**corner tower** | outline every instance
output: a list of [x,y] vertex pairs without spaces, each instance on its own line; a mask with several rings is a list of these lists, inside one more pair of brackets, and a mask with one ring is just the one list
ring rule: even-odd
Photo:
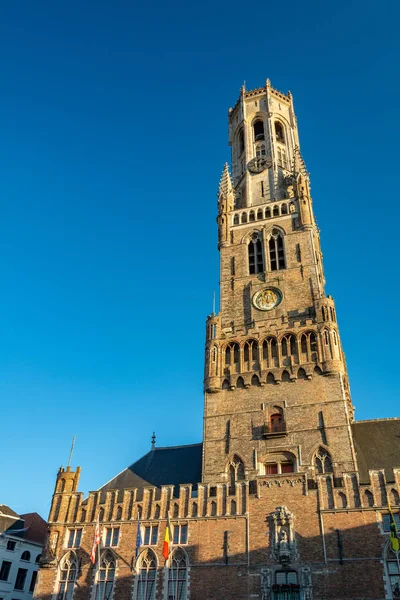
[[353,418],[345,361],[341,346],[334,302],[331,296],[326,296],[319,233],[313,213],[309,177],[301,153],[292,96],[275,90],[267,79],[266,86],[249,92],[242,88],[238,102],[229,112],[229,142],[232,148],[232,176],[226,164],[220,182],[218,197],[218,245],[220,253],[220,313],[208,316],[206,334],[203,482],[225,482],[239,477],[252,480],[269,473],[302,472],[311,476],[324,468],[339,475],[357,469],[350,425]]

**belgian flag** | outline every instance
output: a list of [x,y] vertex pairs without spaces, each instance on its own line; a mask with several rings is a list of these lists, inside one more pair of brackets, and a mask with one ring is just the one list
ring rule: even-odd
[[172,529],[171,527],[169,514],[168,512],[167,519],[167,523],[165,533],[163,548],[163,555],[166,560],[168,559],[170,551],[170,547],[172,539]]
[[400,548],[400,542],[398,536],[398,532],[396,523],[389,503],[388,505],[389,512],[390,518],[389,516],[390,530],[390,537],[391,547],[394,552],[399,552]]

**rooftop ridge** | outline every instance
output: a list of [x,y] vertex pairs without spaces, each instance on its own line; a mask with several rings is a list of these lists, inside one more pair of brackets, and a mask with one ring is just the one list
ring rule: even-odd
[[356,420],[352,423],[354,424],[361,423],[375,422],[380,421],[400,421],[400,417],[387,417],[385,418],[368,419],[362,420]]
[[174,446],[158,447],[155,448],[155,450],[164,450],[171,449],[184,448],[197,446],[201,446],[203,442],[197,442],[199,443],[186,444]]

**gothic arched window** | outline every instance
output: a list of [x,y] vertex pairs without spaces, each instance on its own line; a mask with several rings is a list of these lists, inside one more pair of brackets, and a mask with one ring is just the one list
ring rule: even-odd
[[263,251],[262,242],[260,234],[254,234],[248,245],[249,274],[254,274],[259,273],[264,271],[264,266]]
[[243,354],[243,359],[246,364],[247,370],[251,370],[258,366],[253,364],[258,362],[258,342],[255,340],[249,340],[245,342]]
[[320,448],[316,454],[314,459],[314,463],[317,473],[321,474],[324,473],[332,473],[333,471],[332,461],[330,456],[328,452],[324,449]]
[[70,552],[62,559],[59,574],[59,578],[57,600],[71,600],[73,595],[74,588],[77,575],[78,565],[76,555],[72,552]]
[[285,143],[284,132],[282,124],[278,121],[276,121],[275,124],[275,133],[277,142],[284,144]]
[[263,345],[262,352],[263,360],[266,361],[266,366],[270,368],[278,366],[278,347],[276,338],[270,337],[263,341]]
[[301,339],[301,344],[302,362],[307,362],[311,361],[316,363],[318,359],[317,348],[317,340],[315,332],[307,332],[302,334]]
[[243,461],[235,454],[229,466],[228,470],[229,472],[229,494],[231,495],[235,494],[236,490],[236,482],[245,479],[245,471]]
[[233,223],[234,225],[238,225],[239,223],[239,215],[237,214],[234,215]]
[[284,251],[283,238],[282,234],[278,230],[273,230],[269,242],[269,251],[270,267],[272,271],[284,269],[286,268]]
[[102,554],[100,562],[100,568],[97,574],[97,580],[95,600],[111,600],[114,585],[116,564],[115,556],[109,549]]
[[253,125],[254,136],[254,140],[257,141],[261,141],[265,139],[264,130],[264,125],[262,121],[260,120],[256,120]]
[[400,599],[400,566],[398,553],[396,553],[392,550],[390,542],[387,546],[385,560],[386,558],[386,565],[393,599]]
[[154,553],[151,549],[147,549],[140,557],[140,565],[139,576],[137,586],[137,591],[136,600],[155,600],[156,592],[156,578],[157,566],[156,557]]
[[168,571],[168,600],[186,600],[187,596],[188,563],[187,556],[181,548],[177,548],[173,552],[170,559],[170,565]]
[[236,343],[230,343],[225,349],[225,364],[227,368],[232,367],[232,371],[237,372],[239,371],[239,360],[240,354],[239,345]]

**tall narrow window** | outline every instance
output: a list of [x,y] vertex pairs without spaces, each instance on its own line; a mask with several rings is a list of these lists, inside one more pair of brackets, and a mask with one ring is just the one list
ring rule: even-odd
[[137,588],[137,600],[155,600],[156,592],[156,572],[157,566],[155,554],[152,550],[148,549],[143,554],[141,558],[139,578]]
[[173,553],[170,559],[170,566],[168,570],[168,600],[186,600],[187,596],[187,581],[188,565],[186,556],[182,549],[178,548],[172,552]]
[[254,274],[259,273],[264,271],[263,249],[260,234],[254,234],[248,245],[249,274]]
[[277,142],[282,143],[282,144],[285,143],[283,127],[281,123],[277,121],[275,123],[275,133]]
[[265,139],[264,132],[264,125],[262,121],[260,120],[256,120],[253,125],[254,135],[254,140],[256,141],[260,141]]
[[388,575],[393,599],[397,599],[400,598],[400,566],[398,553],[396,553],[392,550],[390,542],[387,547],[386,554],[386,561],[387,571]]
[[57,600],[71,600],[73,594],[77,573],[77,560],[75,554],[70,551],[64,558],[61,562],[58,587]]
[[244,141],[244,130],[242,129],[239,134],[239,156],[243,153],[245,144]]
[[269,249],[270,267],[272,271],[284,269],[286,268],[285,261],[283,241],[283,236],[279,231],[273,230],[272,235],[269,241]]
[[115,571],[116,565],[114,556],[111,551],[105,551],[101,557],[100,568],[98,572],[96,592],[96,600],[111,600],[115,577]]

